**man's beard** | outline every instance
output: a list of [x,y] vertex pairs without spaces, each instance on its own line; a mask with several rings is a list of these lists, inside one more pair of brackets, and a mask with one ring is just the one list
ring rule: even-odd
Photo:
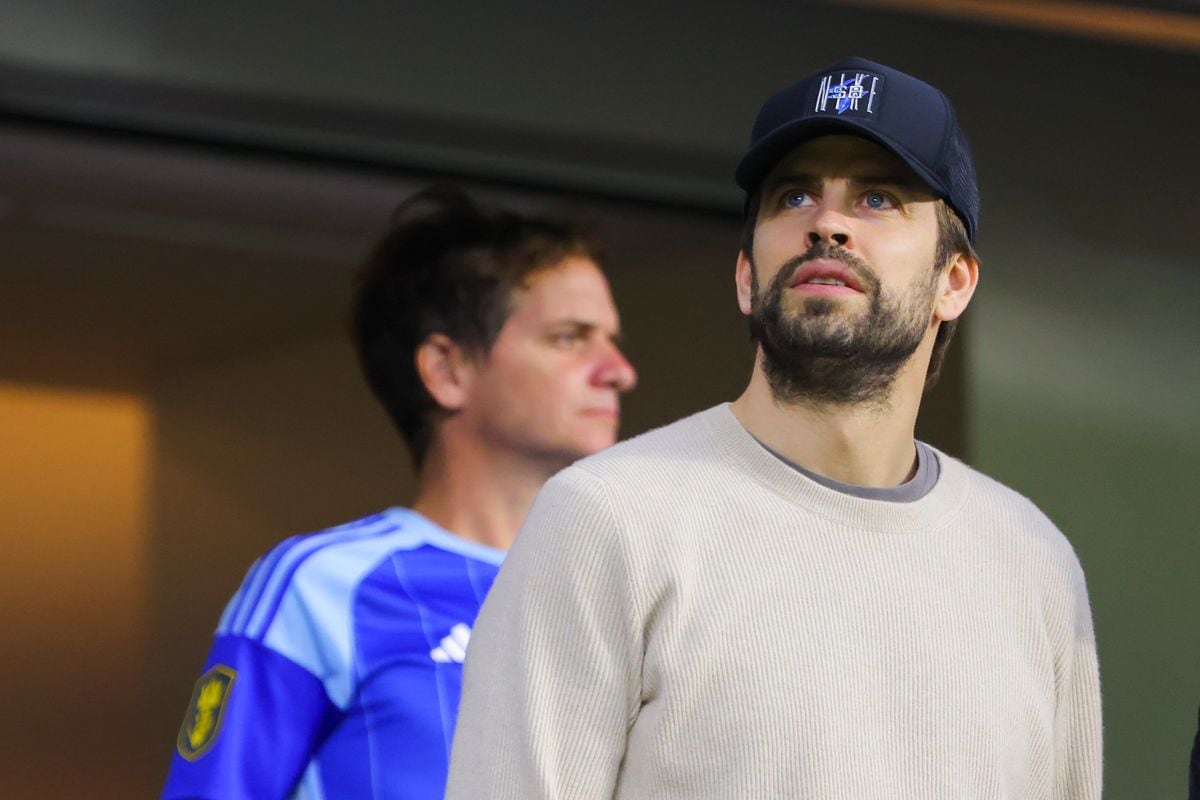
[[[819,242],[804,253],[784,263],[764,292],[760,292],[756,271],[751,262],[751,337],[760,344],[765,375],[775,401],[787,404],[833,405],[886,404],[897,374],[923,341],[931,319],[937,271],[932,268],[928,276],[918,276],[904,295],[886,291],[874,270],[850,251]],[[839,260],[851,268],[869,302],[865,312],[853,317],[838,311],[845,301],[821,296],[805,297],[802,305],[786,315],[782,304],[797,266],[817,258]]]

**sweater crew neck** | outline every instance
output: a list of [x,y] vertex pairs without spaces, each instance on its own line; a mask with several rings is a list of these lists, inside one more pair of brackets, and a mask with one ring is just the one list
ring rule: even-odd
[[845,492],[827,486],[798,470],[763,445],[745,429],[733,413],[728,402],[699,413],[697,417],[722,452],[740,465],[749,477],[782,497],[812,512],[859,528],[884,532],[913,533],[941,527],[958,511],[966,500],[971,488],[969,470],[960,462],[933,448],[929,448],[940,467],[938,479],[926,494],[909,502],[897,502]]

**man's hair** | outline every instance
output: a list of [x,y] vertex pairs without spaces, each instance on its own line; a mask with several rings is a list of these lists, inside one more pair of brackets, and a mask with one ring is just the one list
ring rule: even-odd
[[[933,268],[938,271],[944,268],[954,257],[960,253],[978,261],[978,256],[967,234],[964,223],[944,199],[937,199],[936,204],[938,239]],[[937,383],[947,350],[957,327],[958,319],[943,322],[939,325],[925,379],[924,390],[928,391]],[[751,258],[755,230],[761,202],[761,191],[755,191],[748,196],[745,208],[745,216],[741,239],[741,250]]]
[[534,273],[554,267],[571,256],[585,257],[600,265],[602,256],[582,232],[567,223],[505,211],[485,211],[458,187],[441,185],[426,189],[405,200],[393,214],[391,228],[377,245],[360,272],[352,310],[351,333],[367,383],[406,440],[416,467],[421,468],[440,419],[447,413],[429,394],[416,368],[416,351],[433,334],[444,334],[473,356],[485,358],[514,308],[514,292],[527,286]]

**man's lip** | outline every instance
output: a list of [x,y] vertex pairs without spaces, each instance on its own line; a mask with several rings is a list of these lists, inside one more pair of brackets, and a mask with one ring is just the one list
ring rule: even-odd
[[[843,262],[833,259],[814,259],[805,262],[796,270],[788,287],[794,289],[805,285],[825,290],[848,289],[858,293],[863,293],[863,287],[852,269]],[[827,284],[812,284],[808,283],[815,278],[829,278],[842,282],[845,287]]]
[[589,416],[596,416],[617,418],[619,415],[619,409],[615,408],[599,407],[595,408],[589,408],[583,409],[582,414]]

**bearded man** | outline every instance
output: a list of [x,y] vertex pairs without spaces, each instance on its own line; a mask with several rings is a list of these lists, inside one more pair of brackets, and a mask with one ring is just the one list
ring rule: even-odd
[[913,437],[919,406],[978,282],[979,261],[973,247],[980,208],[974,166],[951,104],[941,91],[909,75],[863,59],[849,59],[812,74],[769,98],[761,110],[736,178],[747,194],[745,232],[735,271],[738,300],[758,347],[752,376],[743,396],[583,460],[545,486],[481,613],[466,668],[464,700],[453,752],[448,798],[489,798],[832,798],[1093,800],[1101,790],[1100,698],[1092,619],[1082,570],[1068,541],[1031,502]]

